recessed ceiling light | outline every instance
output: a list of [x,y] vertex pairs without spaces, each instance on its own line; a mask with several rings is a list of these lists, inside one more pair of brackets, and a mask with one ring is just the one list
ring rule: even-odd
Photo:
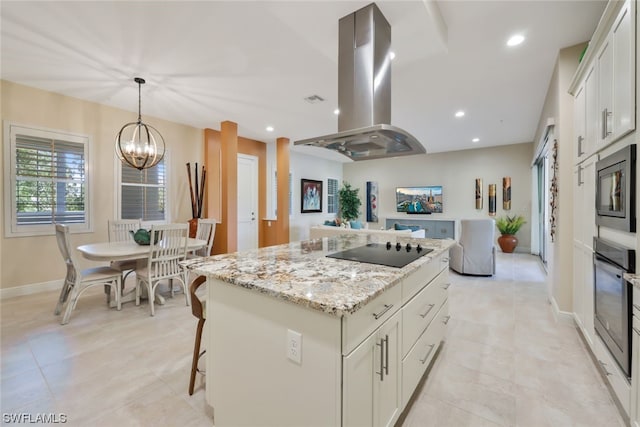
[[396,56],[395,52],[391,51],[390,53],[389,51],[389,56],[392,61]]
[[458,117],[459,118],[464,116],[465,114],[465,112],[461,110],[455,113],[455,117]]
[[267,126],[266,129],[266,131],[271,132],[275,131],[273,130],[275,129],[271,126]]
[[473,143],[479,142],[479,138],[474,138],[473,137],[472,142],[475,142]]
[[340,111],[337,107],[334,111],[335,116],[336,115],[339,115],[340,113]]
[[525,39],[525,37],[519,34],[516,34],[509,38],[509,39],[507,42],[507,46],[516,46],[522,43]]

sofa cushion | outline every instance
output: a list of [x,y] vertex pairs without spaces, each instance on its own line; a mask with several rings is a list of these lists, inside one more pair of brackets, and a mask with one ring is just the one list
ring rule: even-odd
[[325,226],[337,226],[336,222],[334,221],[336,220],[325,220],[324,223]]
[[397,230],[410,230],[413,232],[421,229],[422,228],[418,225],[406,225],[395,223],[394,225],[394,229]]
[[362,222],[357,220],[355,221],[350,221],[350,227],[353,229],[362,229],[364,228]]

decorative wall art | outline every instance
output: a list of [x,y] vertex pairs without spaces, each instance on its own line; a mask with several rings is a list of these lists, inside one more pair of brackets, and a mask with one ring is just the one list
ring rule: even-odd
[[479,210],[483,209],[483,194],[482,179],[479,178],[475,180],[475,209]]
[[509,177],[503,177],[503,209],[506,210],[510,210],[511,208],[511,178]]
[[496,214],[496,184],[489,184],[488,193],[488,203],[489,215],[491,216],[495,216]]
[[551,242],[555,242],[556,226],[556,220],[558,205],[558,158],[558,144],[556,139],[554,141],[552,156],[552,164],[551,166],[552,176],[550,188],[550,215],[549,219],[550,227],[550,234]]
[[378,186],[377,182],[368,181],[366,184],[367,206],[366,209],[366,221],[376,223],[378,222]]
[[301,179],[301,213],[315,213],[322,212],[322,188],[323,182],[315,180]]

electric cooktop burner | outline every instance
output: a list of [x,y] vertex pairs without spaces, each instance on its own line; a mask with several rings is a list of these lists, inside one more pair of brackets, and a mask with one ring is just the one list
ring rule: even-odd
[[394,244],[387,242],[386,244],[372,243],[366,245],[327,255],[327,257],[360,262],[400,268],[433,251],[433,249],[428,248],[424,248],[419,244],[415,247],[408,243],[402,246],[400,243]]

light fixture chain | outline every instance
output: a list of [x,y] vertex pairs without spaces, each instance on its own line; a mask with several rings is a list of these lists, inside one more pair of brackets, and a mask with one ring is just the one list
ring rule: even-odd
[[138,123],[142,122],[141,121],[141,84],[143,84],[139,81],[138,83],[139,87],[139,108]]

